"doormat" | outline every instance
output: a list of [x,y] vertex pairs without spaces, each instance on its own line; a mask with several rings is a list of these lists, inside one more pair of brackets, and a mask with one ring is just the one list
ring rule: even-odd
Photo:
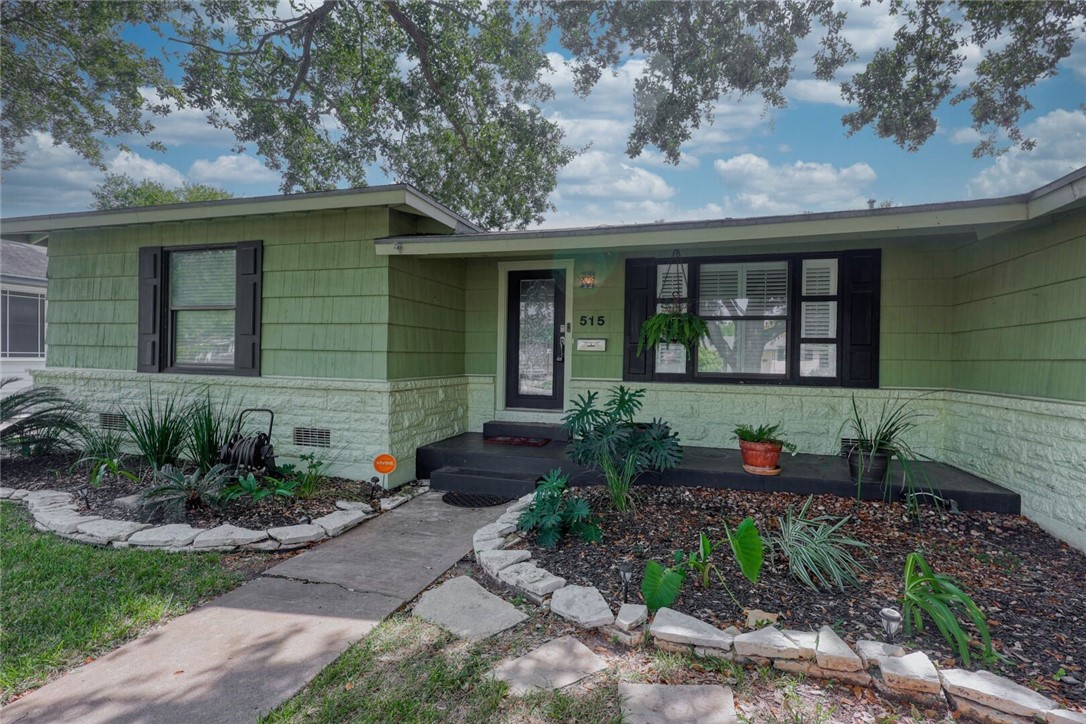
[[494,436],[484,438],[484,443],[489,444],[515,446],[521,446],[542,447],[552,441],[548,438],[509,436]]
[[445,493],[442,499],[444,503],[457,507],[470,508],[480,508],[491,507],[508,503],[515,499],[509,497],[485,494],[480,494],[464,493],[451,491]]

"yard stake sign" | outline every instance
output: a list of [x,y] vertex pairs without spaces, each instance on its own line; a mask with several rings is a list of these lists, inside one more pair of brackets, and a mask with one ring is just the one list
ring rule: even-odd
[[[397,460],[393,455],[385,453],[379,455],[374,458],[373,465],[375,471],[381,475],[383,479],[382,483],[387,483],[387,476],[396,470],[397,464]],[[381,487],[388,487],[384,485]]]

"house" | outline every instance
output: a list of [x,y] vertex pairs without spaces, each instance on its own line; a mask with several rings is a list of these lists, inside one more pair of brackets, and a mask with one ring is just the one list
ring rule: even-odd
[[[688,446],[735,447],[731,430],[739,422],[781,422],[802,452],[833,454],[854,395],[862,406],[921,393],[914,405],[930,417],[912,442],[921,453],[1020,493],[1023,511],[1053,533],[1086,550],[1086,167],[1030,193],[996,199],[774,217],[486,233],[407,185],[3,220],[5,237],[47,243],[49,254],[48,362],[35,382],[57,385],[101,415],[157,392],[208,390],[276,413],[275,444],[280,455],[325,449],[347,474],[370,477],[375,456],[390,452],[399,462],[387,485],[413,479],[417,449],[466,432],[480,432],[489,421],[555,423],[574,396],[622,382],[647,389],[645,413],[669,420]],[[695,310],[709,322],[711,337],[692,354],[671,347],[637,354],[639,325],[655,310],[675,303]]]
[[17,379],[4,387],[1,394],[8,394],[31,384],[30,371],[45,368],[46,269],[47,261],[45,248],[0,239],[0,377]]

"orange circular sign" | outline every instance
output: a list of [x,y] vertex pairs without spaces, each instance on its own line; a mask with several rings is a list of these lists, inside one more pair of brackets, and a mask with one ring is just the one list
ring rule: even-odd
[[395,457],[389,454],[380,454],[374,460],[374,468],[378,473],[385,474],[390,474],[397,468],[397,462]]

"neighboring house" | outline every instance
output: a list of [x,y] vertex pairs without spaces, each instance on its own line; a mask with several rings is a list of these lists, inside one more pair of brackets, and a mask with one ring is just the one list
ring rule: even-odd
[[7,394],[32,384],[30,372],[45,367],[46,266],[47,260],[45,248],[7,240],[0,240],[0,378],[15,377],[17,381],[4,387],[0,394]]
[[[735,448],[732,429],[738,423],[781,422],[802,452],[833,454],[854,394],[862,405],[929,390],[915,405],[932,416],[913,441],[919,451],[1021,493],[1024,511],[1055,534],[1086,547],[1086,168],[1030,193],[997,199],[830,213],[555,230],[484,232],[408,186],[403,186],[3,220],[4,236],[32,240],[46,234],[50,260],[48,367],[37,379],[59,386],[100,413],[146,399],[148,391],[201,390],[276,411],[276,448],[290,456],[325,446],[350,475],[370,476],[373,457],[389,451],[401,461],[389,484],[412,479],[416,448],[499,420],[557,422],[573,397],[622,382],[647,389],[645,414],[670,420],[686,445]],[[636,355],[638,327],[655,309],[675,303],[688,305],[710,322],[710,339],[689,358],[681,348]]]

